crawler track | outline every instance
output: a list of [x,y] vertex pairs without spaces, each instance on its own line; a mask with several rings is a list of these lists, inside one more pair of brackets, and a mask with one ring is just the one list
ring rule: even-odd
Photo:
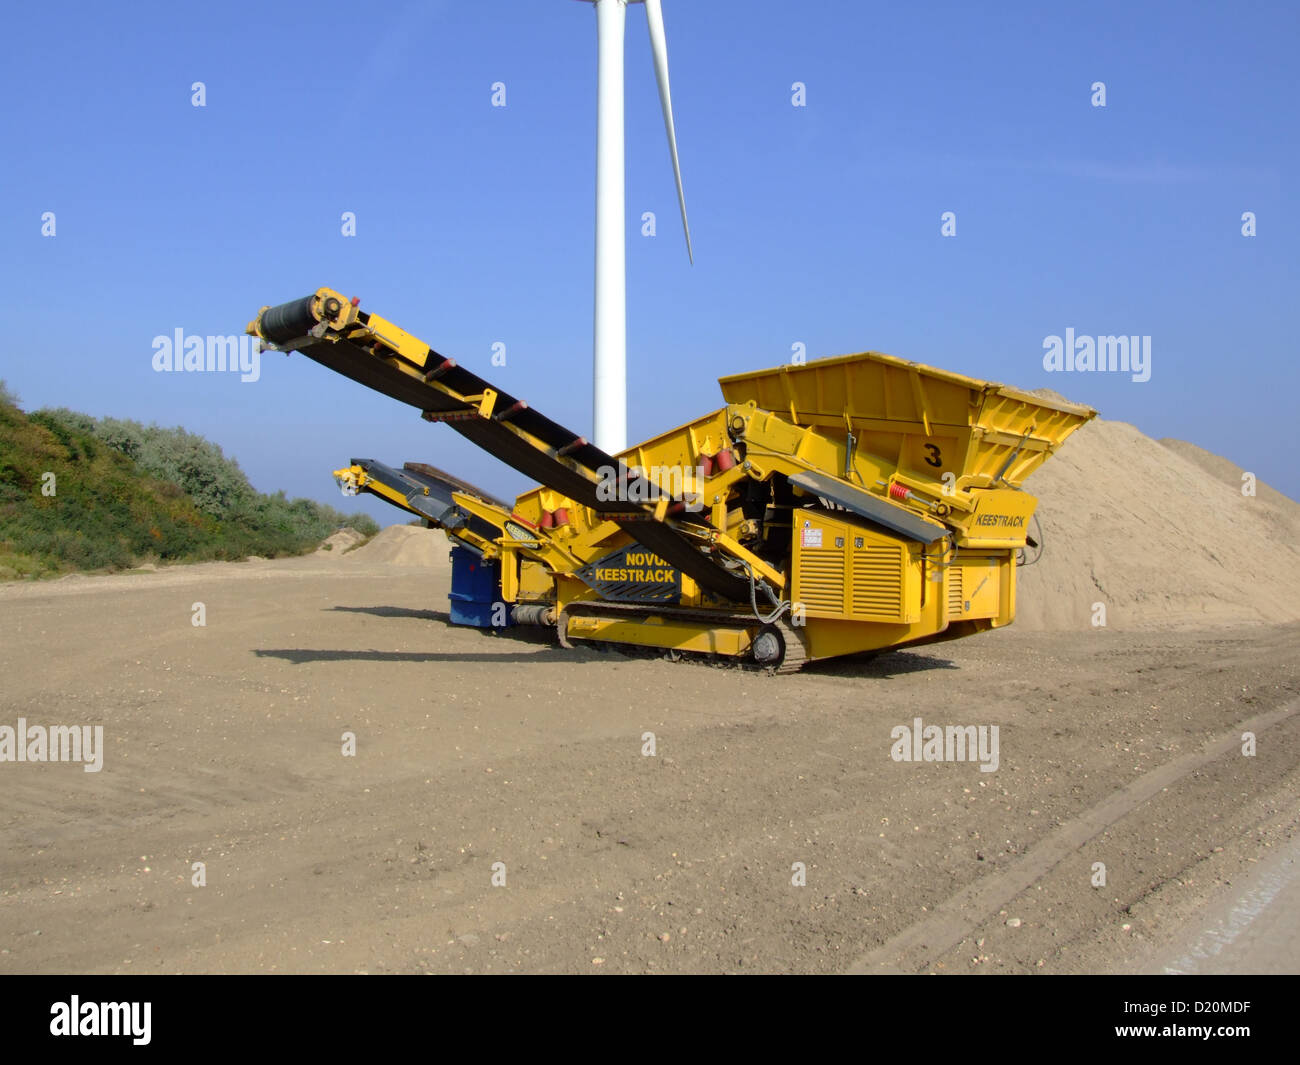
[[[782,675],[797,673],[809,659],[803,632],[783,618],[768,626],[749,613],[723,613],[714,611],[642,606],[637,604],[587,601],[562,611],[557,621],[557,631],[561,645],[567,648],[572,646],[567,635],[567,618],[576,615],[614,615],[626,617],[670,617],[691,620],[703,620],[723,626],[747,629],[768,627],[777,630],[785,651],[778,665],[758,663],[751,659],[689,651],[674,652],[696,659],[736,665],[749,670]],[[659,657],[661,652],[669,649],[647,649],[648,656]],[[630,652],[638,645],[618,644],[621,649]]]

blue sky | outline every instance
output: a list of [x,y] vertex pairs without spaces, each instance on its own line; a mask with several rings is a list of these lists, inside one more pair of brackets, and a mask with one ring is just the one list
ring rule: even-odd
[[[664,1],[678,138],[697,261],[687,265],[641,6],[630,8],[626,32],[630,440],[641,439],[719,406],[716,376],[781,364],[801,342],[811,357],[872,349],[1027,388],[1049,387],[1151,434],[1195,441],[1297,498],[1297,360],[1290,309],[1297,305],[1296,99],[1300,6],[1292,4],[878,4]],[[354,456],[432,462],[504,495],[527,483],[443,428],[300,357],[264,355],[261,380],[153,372],[151,339],[179,328],[193,335],[238,334],[259,309],[330,284],[578,431],[590,430],[596,18],[576,0],[506,0],[357,4],[269,2],[19,5],[8,10],[0,137],[0,302],[8,328],[0,373],[29,409],[49,405],[176,425],[207,435],[239,460],[257,487],[341,503],[328,473]],[[1043,339],[1072,327],[1078,335],[1151,335],[1152,378],[1044,372]],[[657,213],[657,236],[640,236],[641,212]],[[942,212],[956,212],[957,236],[940,236]],[[357,236],[340,234],[342,212],[356,212]],[[1258,235],[1242,236],[1242,212],[1256,213]],[[1106,83],[1106,108],[1091,106],[1093,82]],[[191,106],[193,82],[206,83],[206,107]],[[792,83],[805,83],[807,107],[792,107]],[[506,107],[491,106],[493,82],[506,84]],[[506,344],[507,366],[490,366],[495,342]],[[366,508],[386,522],[400,516],[372,500]],[[45,211],[55,212],[56,236],[41,236]]]

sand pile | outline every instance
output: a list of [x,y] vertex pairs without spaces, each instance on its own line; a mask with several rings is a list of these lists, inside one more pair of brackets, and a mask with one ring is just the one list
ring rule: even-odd
[[365,561],[417,567],[445,567],[449,565],[449,553],[451,545],[444,531],[409,525],[398,525],[385,528],[367,543],[348,553],[347,558]]
[[325,539],[317,550],[316,555],[330,555],[336,557],[340,557],[350,548],[365,539],[364,535],[352,528],[345,528],[339,530]]
[[1129,424],[1097,420],[1081,428],[1024,486],[1040,500],[1038,513],[1046,549],[1038,564],[1019,569],[1017,626],[1039,629],[1090,629],[1094,602],[1106,603],[1108,628],[1125,628],[1295,621],[1300,613],[1300,505],[1260,482],[1253,498],[1242,496],[1242,470],[1226,460],[1180,440],[1154,441]]

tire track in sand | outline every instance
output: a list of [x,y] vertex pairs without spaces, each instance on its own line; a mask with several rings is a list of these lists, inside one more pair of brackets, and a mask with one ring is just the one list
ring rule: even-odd
[[1242,731],[1260,733],[1300,712],[1300,700],[1292,700],[1279,708],[1241,721],[1226,735],[1200,749],[1150,771],[1072,821],[1067,822],[1004,871],[984,877],[947,899],[924,919],[906,928],[877,948],[860,957],[845,971],[850,974],[896,971],[920,971],[928,968],[931,961],[960,943],[976,927],[1092,839],[1174,783],[1240,746]]

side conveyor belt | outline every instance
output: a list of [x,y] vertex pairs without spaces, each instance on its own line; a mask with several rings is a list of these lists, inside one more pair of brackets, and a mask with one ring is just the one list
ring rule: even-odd
[[509,510],[511,505],[487,492],[444,471],[428,464],[416,462],[405,462],[400,473],[406,476],[412,478],[433,490],[439,490],[447,494],[458,492],[472,496],[503,510]]
[[[379,495],[387,501],[446,529],[464,528],[485,539],[491,539],[500,534],[494,526],[459,506],[453,498],[453,491],[472,495],[505,509],[510,509],[489,495],[434,467],[421,464],[406,464],[401,471],[373,459],[352,458],[352,468],[364,471],[365,479],[388,491],[376,492],[373,484],[363,484],[361,489]],[[348,475],[349,470],[336,471],[336,476]]]

